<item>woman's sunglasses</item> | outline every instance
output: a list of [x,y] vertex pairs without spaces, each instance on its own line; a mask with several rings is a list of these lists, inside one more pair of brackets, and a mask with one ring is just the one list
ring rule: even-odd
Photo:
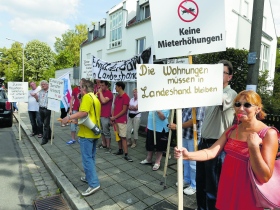
[[234,105],[236,107],[241,107],[242,105],[246,108],[251,108],[249,107],[256,106],[251,104],[251,103],[246,102],[243,104],[239,102],[235,102]]

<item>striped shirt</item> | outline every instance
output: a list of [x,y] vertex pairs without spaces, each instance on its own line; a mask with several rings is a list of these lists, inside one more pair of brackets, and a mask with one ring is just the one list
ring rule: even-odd
[[38,99],[39,107],[42,107],[47,108],[48,102],[48,89],[47,91],[43,90],[40,90],[38,94]]
[[[196,110],[197,128],[197,136],[199,140],[201,137],[201,129],[204,118],[205,112],[205,107],[197,107]],[[183,123],[188,121],[188,120],[192,119],[192,108],[184,108],[182,112],[182,121]],[[193,126],[187,128],[183,128],[183,138],[188,139],[193,139]]]

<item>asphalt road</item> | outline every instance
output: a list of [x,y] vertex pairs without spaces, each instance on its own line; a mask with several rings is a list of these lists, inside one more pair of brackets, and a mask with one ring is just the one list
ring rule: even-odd
[[18,124],[14,122],[14,126],[10,128],[4,128],[0,127],[0,210],[29,210],[33,209],[33,201],[38,194],[37,189],[27,167],[23,154],[20,148],[16,138],[17,134],[17,128]]

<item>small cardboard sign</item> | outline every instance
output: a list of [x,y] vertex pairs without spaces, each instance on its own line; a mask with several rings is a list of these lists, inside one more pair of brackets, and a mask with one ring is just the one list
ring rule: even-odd
[[28,82],[8,82],[8,98],[9,102],[28,102]]
[[62,99],[64,95],[64,81],[60,79],[52,79],[52,77],[49,81],[49,87],[48,94],[48,98],[50,98],[58,100],[62,100]]

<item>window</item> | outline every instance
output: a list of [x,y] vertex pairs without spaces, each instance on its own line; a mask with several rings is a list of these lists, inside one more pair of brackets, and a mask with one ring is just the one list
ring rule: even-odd
[[105,24],[101,26],[100,27],[100,37],[101,37],[105,36],[106,26],[105,28],[106,24]]
[[249,2],[245,0],[243,3],[242,8],[242,15],[247,18],[250,18],[247,16],[249,16],[248,12],[249,14]]
[[113,48],[121,46],[122,40],[122,27],[123,15],[122,10],[119,10],[110,15],[110,41],[109,48]]
[[136,47],[137,51],[136,52],[137,55],[143,52],[145,48],[145,38],[140,38],[142,39],[137,39],[136,42],[137,46]]
[[140,20],[143,20],[149,17],[150,17],[150,9],[149,4],[145,4],[141,6],[140,9]]
[[265,71],[263,70],[268,70],[269,68],[269,46],[264,44],[263,42],[261,45],[260,60],[260,65],[259,69]]

